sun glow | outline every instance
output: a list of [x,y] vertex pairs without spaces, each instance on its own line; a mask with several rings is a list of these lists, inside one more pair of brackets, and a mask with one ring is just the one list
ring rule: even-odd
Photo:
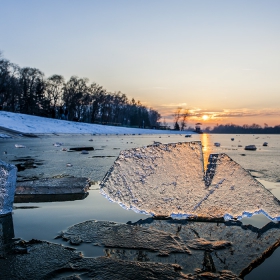
[[202,118],[204,121],[208,120],[209,118],[209,116],[207,115],[203,115]]

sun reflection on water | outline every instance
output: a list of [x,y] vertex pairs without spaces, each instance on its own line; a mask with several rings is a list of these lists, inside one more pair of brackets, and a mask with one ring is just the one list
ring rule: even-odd
[[208,169],[207,168],[207,165],[209,156],[211,153],[211,144],[210,135],[205,133],[204,133],[200,135],[200,140],[202,144],[203,159],[204,165],[204,170]]

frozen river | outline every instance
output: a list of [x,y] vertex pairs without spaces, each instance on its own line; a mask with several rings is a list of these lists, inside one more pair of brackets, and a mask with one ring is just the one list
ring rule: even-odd
[[[66,244],[63,240],[54,240],[58,233],[77,223],[88,220],[111,221],[123,223],[132,222],[132,223],[149,218],[149,216],[122,209],[118,204],[110,202],[100,194],[98,182],[102,180],[121,150],[149,145],[155,142],[170,143],[192,141],[202,141],[204,157],[208,158],[209,153],[225,153],[247,170],[275,195],[280,200],[280,175],[279,171],[280,145],[280,135],[218,135],[196,134],[187,139],[184,134],[178,135],[73,135],[42,135],[37,138],[24,138],[0,139],[0,159],[9,163],[18,164],[23,159],[29,158],[35,161],[33,167],[18,172],[18,180],[35,179],[65,176],[86,177],[93,181],[88,196],[83,200],[60,202],[30,203],[14,203],[15,208],[12,215],[15,237],[26,240],[35,239],[46,240],[57,243]],[[280,273],[277,262],[280,252],[279,247],[272,255],[245,277],[245,279],[278,279]],[[78,250],[83,251],[84,255],[90,257],[101,256],[106,253],[103,248],[81,244]],[[243,224],[251,224],[260,228],[271,222],[262,215],[244,219]],[[63,151],[62,148],[80,147],[78,146],[91,146],[95,148],[87,154]],[[253,144],[257,146],[257,151],[245,151],[244,146]],[[26,148],[16,148],[15,144],[24,145]],[[215,147],[214,142],[219,142],[221,147]],[[269,142],[267,147],[261,146],[265,142]],[[62,143],[59,147],[54,146],[55,143]],[[68,168],[67,164],[72,164]]]

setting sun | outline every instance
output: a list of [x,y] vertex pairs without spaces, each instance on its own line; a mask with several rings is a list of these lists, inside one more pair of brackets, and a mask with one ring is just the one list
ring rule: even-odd
[[208,120],[209,118],[209,116],[207,115],[203,115],[202,118],[204,121]]

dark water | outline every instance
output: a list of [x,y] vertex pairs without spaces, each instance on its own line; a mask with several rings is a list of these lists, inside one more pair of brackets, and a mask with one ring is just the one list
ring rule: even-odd
[[[82,200],[63,202],[29,203],[17,203],[12,215],[15,235],[16,238],[21,238],[25,240],[37,239],[63,243],[64,242],[53,238],[61,231],[74,224],[92,219],[113,221],[122,223],[135,222],[141,219],[146,219],[148,215],[143,215],[122,209],[119,205],[110,202],[99,194],[98,182],[102,179],[118,155],[120,150],[152,144],[155,140],[163,143],[201,140],[203,144],[203,150],[205,157],[214,152],[222,152],[226,153],[250,172],[280,200],[280,196],[279,169],[280,143],[280,136],[274,135],[194,135],[190,138],[186,138],[182,135],[56,135],[48,135],[35,138],[0,139],[0,159],[14,164],[20,162],[22,158],[29,157],[41,163],[32,168],[18,172],[18,181],[30,178],[43,178],[72,175],[78,177],[87,177],[96,182],[92,186],[88,197]],[[279,279],[280,268],[278,262],[280,252],[279,247],[272,255],[250,273],[245,279]],[[104,249],[97,247],[82,245],[77,249],[83,251],[85,256],[97,256],[104,255]],[[270,222],[266,217],[259,215],[249,219],[243,219],[243,224],[251,224],[260,228]],[[61,149],[79,146],[93,146],[95,150],[85,155],[78,152],[66,152]],[[244,145],[254,144],[258,147],[257,151],[244,151]],[[15,148],[15,144],[21,144],[27,148]],[[55,142],[63,143],[61,147],[54,147]],[[221,142],[220,148],[214,146],[214,142]],[[268,147],[261,146],[264,141],[269,143]],[[72,167],[66,167],[67,163],[71,163]],[[26,206],[35,208],[21,208]]]

